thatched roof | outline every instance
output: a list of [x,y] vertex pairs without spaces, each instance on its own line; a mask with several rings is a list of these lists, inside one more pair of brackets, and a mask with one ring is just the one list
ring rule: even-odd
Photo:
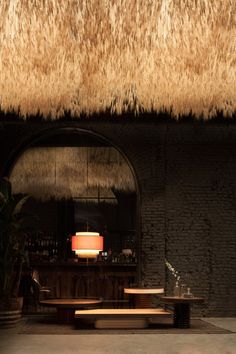
[[198,117],[203,115],[205,119],[213,116],[220,110],[227,117],[236,111],[236,1],[228,0],[85,0],[76,1],[54,0],[1,0],[0,5],[0,109],[5,112],[14,110],[23,115],[40,113],[46,117],[54,119],[64,114],[65,110],[70,111],[73,116],[79,117],[83,112],[87,114],[109,110],[118,114],[128,110],[136,112],[166,110],[175,116],[192,113]]
[[95,202],[104,201],[110,203],[117,202],[113,193],[113,189],[125,192],[135,192],[135,182],[131,171],[127,163],[118,151],[111,147],[35,147],[25,151],[17,161],[11,172],[10,177],[13,193],[26,193],[42,200],[53,198],[59,199],[64,198],[78,198],[82,201],[88,201]]

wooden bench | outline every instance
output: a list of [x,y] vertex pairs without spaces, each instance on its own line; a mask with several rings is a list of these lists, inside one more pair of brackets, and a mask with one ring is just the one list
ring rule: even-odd
[[144,328],[148,327],[150,319],[170,316],[171,312],[165,310],[160,308],[137,308],[133,309],[102,309],[80,310],[75,310],[75,319],[93,319],[94,321],[95,328]]

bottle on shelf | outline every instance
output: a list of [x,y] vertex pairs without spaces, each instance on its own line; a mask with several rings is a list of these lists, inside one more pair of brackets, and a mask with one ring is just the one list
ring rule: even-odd
[[66,240],[66,259],[67,261],[72,259],[73,257],[74,259],[74,252],[72,250],[71,241],[72,243],[71,239],[71,235],[68,235],[67,239]]
[[112,252],[111,248],[109,248],[107,254],[107,262],[112,262]]
[[45,233],[40,232],[38,234],[28,238],[26,246],[26,250],[28,251],[29,259],[33,262],[41,261],[54,262],[56,259],[58,255],[58,242],[55,238],[53,234],[54,233],[43,234]]

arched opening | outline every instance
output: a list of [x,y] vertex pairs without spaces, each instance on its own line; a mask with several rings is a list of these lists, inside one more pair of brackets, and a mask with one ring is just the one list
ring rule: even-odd
[[[108,300],[124,300],[124,295],[120,293],[121,286],[128,286],[133,282],[139,283],[139,219],[138,215],[139,201],[139,193],[137,181],[134,170],[124,154],[108,140],[93,132],[77,128],[70,128],[66,127],[47,131],[26,144],[11,164],[8,173],[15,193],[27,193],[33,196],[29,208],[39,216],[40,227],[36,235],[29,239],[28,247],[31,258],[32,267],[36,267],[41,273],[41,281],[46,285],[53,285],[56,297],[96,296],[100,296]],[[69,237],[77,231],[85,231],[87,227],[91,231],[97,231],[104,236],[104,251],[89,265],[82,260],[77,259],[71,249]],[[56,270],[57,274],[51,270],[45,269],[49,262],[54,271],[59,264],[72,269],[70,276],[66,275],[68,282],[62,283],[65,276],[65,270]],[[80,274],[78,264],[87,266]],[[95,265],[99,265],[99,271],[91,271],[91,265],[95,270]],[[133,252],[128,257],[124,250],[129,249]]]

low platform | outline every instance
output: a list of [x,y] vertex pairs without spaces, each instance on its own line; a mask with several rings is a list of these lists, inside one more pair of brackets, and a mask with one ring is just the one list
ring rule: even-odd
[[94,321],[95,328],[101,328],[99,329],[110,328],[147,328],[151,319],[169,316],[171,315],[171,312],[165,310],[160,308],[152,309],[154,308],[136,308],[134,309],[104,309],[82,310],[75,310],[75,319],[93,319]]

